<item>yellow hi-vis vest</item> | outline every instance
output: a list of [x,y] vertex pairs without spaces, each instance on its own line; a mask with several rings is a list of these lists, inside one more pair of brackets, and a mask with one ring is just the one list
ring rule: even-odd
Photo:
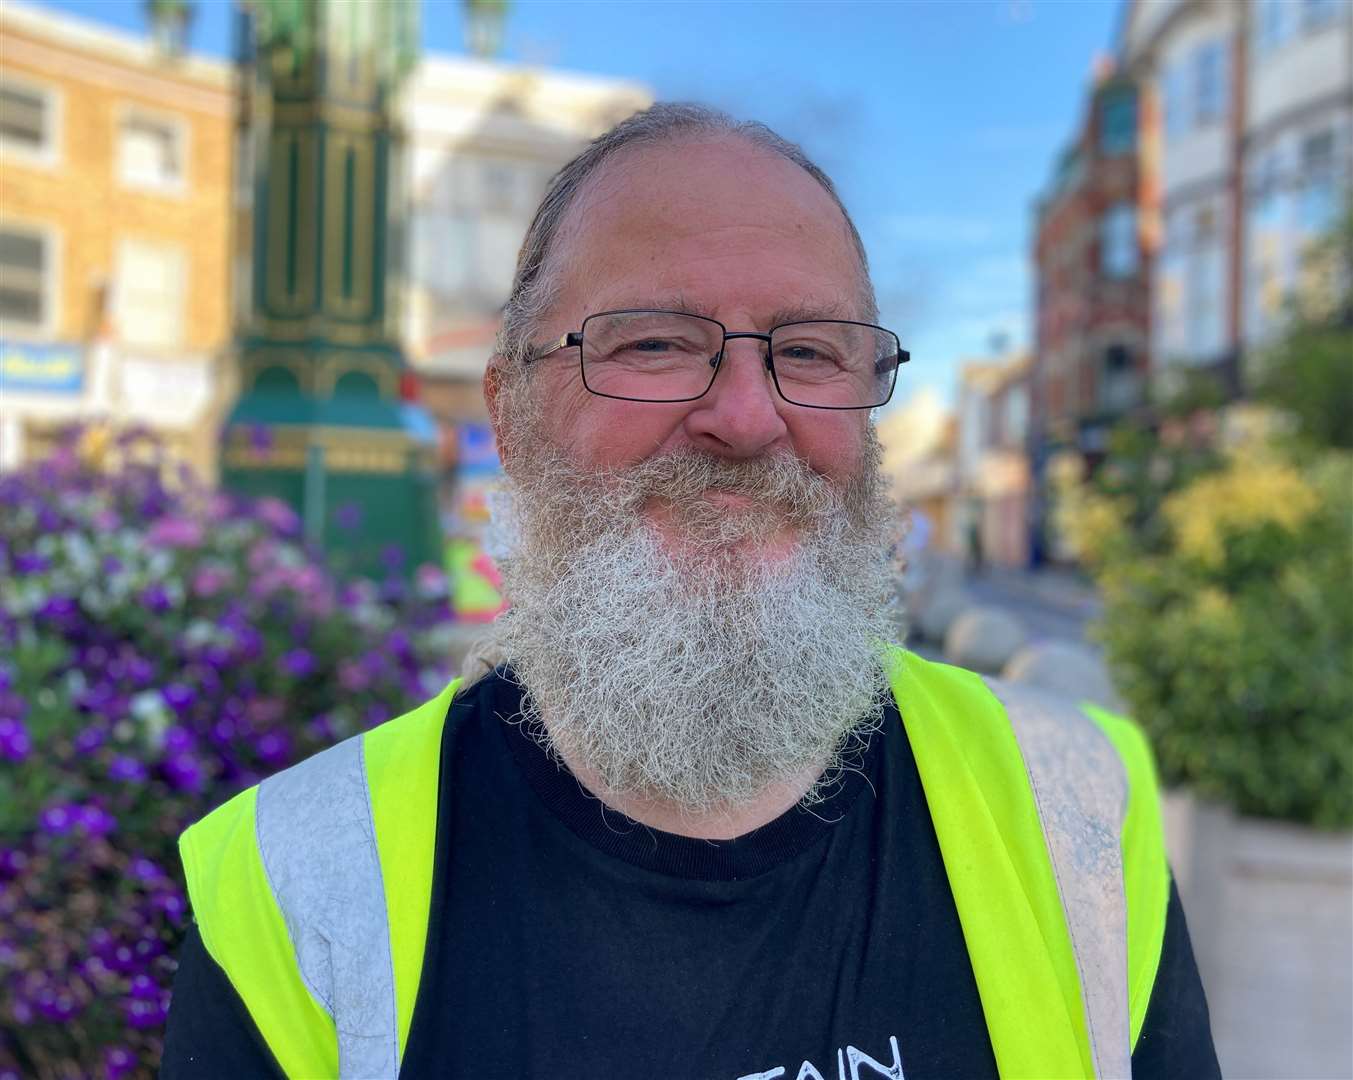
[[[885,654],[890,682],[913,750],[1002,1077],[1127,1077],[1159,964],[1169,891],[1156,782],[1148,745],[1131,722],[892,649]],[[397,1075],[409,1032],[422,969],[432,884],[442,728],[457,682],[435,699],[396,719],[339,744],[235,797],[183,833],[180,846],[193,908],[206,950],[224,970],[283,1070],[291,1077],[377,1077]]]

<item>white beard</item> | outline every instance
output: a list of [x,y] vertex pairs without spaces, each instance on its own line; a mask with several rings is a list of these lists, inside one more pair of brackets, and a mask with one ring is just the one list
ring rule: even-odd
[[[590,769],[610,793],[656,799],[693,812],[745,805],[776,784],[819,774],[805,801],[814,801],[849,749],[880,722],[885,691],[878,652],[892,634],[893,570],[887,557],[893,514],[879,478],[877,442],[871,444],[857,479],[840,488],[788,455],[735,464],[703,454],[667,455],[618,472],[586,473],[559,458],[541,453],[510,485],[515,550],[501,561],[510,608],[500,619],[494,635],[523,685],[525,718],[540,721],[555,752]],[[680,542],[674,554],[641,510],[657,499],[670,509]],[[788,526],[798,534],[793,552],[770,560],[755,553],[756,539]],[[701,497],[710,488],[746,495],[755,505],[730,512]]]

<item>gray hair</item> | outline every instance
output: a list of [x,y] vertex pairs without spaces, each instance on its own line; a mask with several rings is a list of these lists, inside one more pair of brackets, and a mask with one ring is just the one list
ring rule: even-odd
[[504,307],[496,351],[497,360],[516,370],[529,359],[536,325],[557,298],[560,280],[551,264],[555,242],[564,219],[585,185],[609,159],[625,148],[658,143],[692,135],[736,137],[796,164],[817,181],[841,211],[860,265],[867,320],[876,318],[876,301],[869,276],[867,256],[860,235],[828,175],[806,155],[803,149],[759,122],[739,122],[721,111],[689,103],[660,103],[627,118],[594,140],[553,177],[528,229],[518,257],[510,295]]

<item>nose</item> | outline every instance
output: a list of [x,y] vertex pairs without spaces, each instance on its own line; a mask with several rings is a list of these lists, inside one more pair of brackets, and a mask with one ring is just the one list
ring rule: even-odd
[[782,402],[774,387],[766,361],[764,342],[749,339],[726,342],[719,370],[707,394],[696,402],[686,421],[687,431],[696,445],[713,453],[733,458],[751,458],[768,452],[787,439],[788,430],[780,409]]

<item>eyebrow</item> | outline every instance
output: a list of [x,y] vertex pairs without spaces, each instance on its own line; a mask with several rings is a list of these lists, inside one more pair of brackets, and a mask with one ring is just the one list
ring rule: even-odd
[[[847,304],[836,302],[825,302],[809,298],[783,306],[773,312],[766,325],[771,327],[789,323],[822,319],[854,319],[856,315]],[[717,320],[712,306],[687,299],[683,293],[650,295],[641,300],[630,297],[624,298],[609,305],[605,310],[659,310],[680,312]]]

